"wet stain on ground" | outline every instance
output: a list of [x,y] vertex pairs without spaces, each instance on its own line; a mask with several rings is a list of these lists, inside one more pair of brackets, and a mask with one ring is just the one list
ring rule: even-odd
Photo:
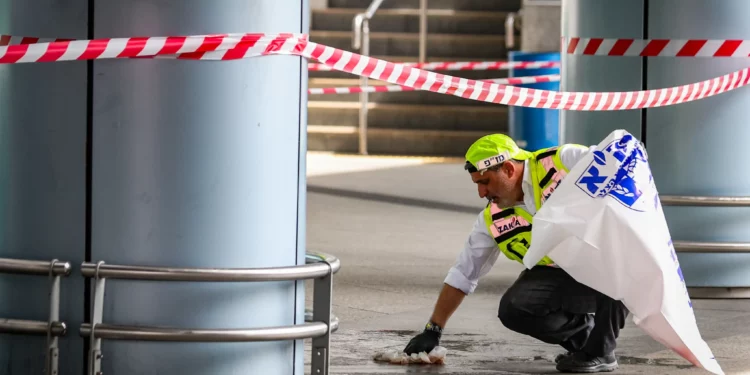
[[[418,334],[423,331],[409,330],[371,330],[369,331],[362,331],[362,335],[371,334],[389,334],[399,336],[413,336]],[[452,333],[450,337],[467,337],[480,336],[479,334],[467,333]]]
[[[636,365],[649,366],[672,367],[679,369],[689,369],[695,367],[691,364],[678,363],[675,359],[656,358],[658,359],[624,356],[617,356],[618,362],[621,365]],[[508,357],[500,359],[500,361],[513,362],[534,362],[539,361],[550,362],[554,362],[554,356],[550,356],[534,355],[536,356],[520,357]],[[489,361],[481,361],[484,362],[491,362]]]
[[409,336],[413,336],[419,333],[418,331],[408,330],[380,330],[376,331],[365,331],[362,333],[369,334],[389,334],[398,336],[402,337]]
[[551,357],[547,356],[535,355],[537,356],[521,357],[509,357],[505,358],[505,360],[510,362],[515,361],[530,362],[537,361],[542,361],[549,362]]
[[500,342],[485,342],[477,341],[455,340],[442,340],[440,345],[452,352],[460,351],[467,352],[484,352],[483,348],[487,348],[493,346],[504,344]]
[[688,369],[694,367],[692,364],[685,364],[677,363],[672,359],[655,359],[635,357],[625,356],[617,356],[618,363],[622,364],[633,365],[665,366],[670,367],[674,367],[680,369]]

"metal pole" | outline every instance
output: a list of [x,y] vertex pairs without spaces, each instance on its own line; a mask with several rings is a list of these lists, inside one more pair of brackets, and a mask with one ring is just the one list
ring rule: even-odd
[[101,338],[97,338],[96,331],[97,325],[102,323],[105,288],[105,278],[100,278],[98,269],[104,262],[99,261],[97,267],[95,277],[92,281],[93,287],[93,301],[91,319],[91,331],[89,339],[90,346],[89,355],[89,370],[88,375],[102,375],[101,368],[101,360],[103,356],[101,350]]
[[516,13],[511,12],[507,14],[505,22],[505,37],[506,49],[509,50],[513,49],[515,46],[515,40],[514,36],[515,30],[515,21]]
[[331,317],[332,301],[332,279],[334,271],[331,268],[331,272],[325,276],[314,281],[313,292],[313,321],[325,323],[328,327],[325,335],[319,337],[313,338],[312,343],[311,375],[328,375],[330,352]]
[[727,207],[745,207],[750,206],[750,197],[730,196],[692,196],[670,195],[660,195],[659,199],[664,206],[703,206],[716,207],[720,206]]
[[427,31],[427,0],[420,0],[420,24],[419,47],[419,63],[426,63],[426,47],[427,39],[426,41]]
[[52,331],[54,323],[59,321],[60,289],[60,275],[55,273],[55,265],[57,260],[53,260],[50,265],[49,271],[50,281],[50,288],[49,315],[47,333],[47,347],[46,370],[47,375],[58,375],[58,358],[59,354],[58,343],[58,338]]
[[[363,155],[368,154],[367,145],[367,130],[368,124],[367,125],[368,114],[368,94],[366,91],[368,84],[368,76],[361,76],[361,86],[365,89],[360,94],[359,128],[359,153]],[[369,19],[365,18],[362,23],[362,33],[361,54],[364,56],[369,56],[369,41],[370,43]]]

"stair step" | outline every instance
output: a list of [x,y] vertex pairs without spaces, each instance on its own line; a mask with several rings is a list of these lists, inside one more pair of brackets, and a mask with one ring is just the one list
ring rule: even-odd
[[[504,35],[505,31],[504,23],[507,12],[473,11],[456,11],[448,9],[428,9],[427,29],[429,34],[487,34]],[[370,20],[369,24],[371,32],[400,32],[419,33],[419,17],[420,13],[418,9],[382,9]],[[351,8],[329,8],[312,10],[312,30],[351,31],[353,19],[357,13],[365,12],[365,9]]]
[[[503,11],[475,11],[444,9],[428,9],[427,12],[428,17],[449,17],[472,18],[482,18],[482,17],[499,19],[504,21],[506,15],[511,12]],[[420,10],[416,8],[380,8],[376,13],[376,17],[403,16],[420,16]],[[352,19],[356,14],[365,12],[367,8],[318,8],[310,10],[314,14],[328,14],[351,15]]]
[[[508,107],[503,105],[478,106],[474,105],[435,105],[413,104],[379,103],[369,102],[368,107],[368,128],[397,128],[405,130],[424,130],[428,129],[437,130],[466,131],[498,132],[505,131],[508,127]],[[360,104],[356,102],[336,101],[308,101],[308,124],[322,124],[330,126],[358,126]]]
[[[429,0],[428,5],[428,9],[443,9],[464,10],[487,11],[517,11],[521,6],[521,0]],[[365,9],[371,4],[372,0],[328,0],[329,8],[356,8]],[[399,0],[397,1],[383,1],[375,16],[386,9],[401,8],[419,9],[419,0]]]
[[[457,57],[471,57],[483,59],[505,59],[507,54],[503,35],[449,34],[428,34],[426,42],[426,55],[448,55]],[[389,32],[371,32],[370,37],[370,55],[396,55],[419,56],[419,33]],[[354,52],[352,45],[353,31],[324,31],[316,30],[310,32],[310,39],[314,42],[343,50]]]
[[[367,132],[367,142],[368,154],[386,154],[432,156],[461,156],[465,154],[467,148],[477,139],[487,134],[487,132],[467,131],[419,130],[420,131],[388,128],[369,128]],[[359,149],[359,133],[357,127],[335,127],[311,125],[308,128],[308,150],[350,153],[356,153]]]
[[[417,91],[392,92],[377,92],[368,94],[368,102],[383,103],[423,104],[448,105],[455,105],[459,106],[463,105],[478,106],[496,106],[497,104],[473,100],[456,96],[437,93],[421,90]],[[308,101],[325,101],[332,100],[352,102],[359,102],[360,94],[356,93],[354,94],[317,94],[308,96]]]

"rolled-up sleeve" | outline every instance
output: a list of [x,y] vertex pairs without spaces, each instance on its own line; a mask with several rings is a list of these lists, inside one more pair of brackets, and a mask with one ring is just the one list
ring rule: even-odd
[[471,232],[465,243],[464,247],[458,256],[456,262],[449,271],[444,281],[447,284],[468,294],[473,293],[477,286],[479,278],[488,273],[497,259],[500,252],[494,239],[490,235],[484,222],[483,212],[478,215]]

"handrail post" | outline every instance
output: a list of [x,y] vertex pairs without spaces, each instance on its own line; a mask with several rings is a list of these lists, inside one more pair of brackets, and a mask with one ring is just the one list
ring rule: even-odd
[[313,301],[313,320],[325,323],[328,327],[325,335],[319,337],[313,338],[312,342],[311,375],[328,375],[330,352],[331,316],[332,304],[332,285],[333,269],[324,276],[314,280]]
[[53,259],[50,264],[49,274],[50,280],[49,303],[50,307],[47,331],[47,355],[45,366],[47,375],[58,375],[58,366],[59,350],[58,345],[59,341],[57,335],[52,334],[53,324],[59,321],[59,313],[61,280],[61,276],[55,273],[55,266],[58,259]]
[[353,49],[358,50],[361,48],[361,43],[362,35],[361,37],[362,27],[362,23],[364,19],[365,15],[361,13],[355,16],[353,20],[353,36],[352,45]]
[[420,14],[419,47],[419,63],[426,63],[426,50],[427,22],[427,0],[420,0]]
[[102,324],[105,286],[106,279],[99,276],[99,267],[105,262],[101,261],[97,263],[96,273],[92,281],[93,292],[92,295],[94,296],[91,317],[91,328],[89,340],[90,345],[89,356],[89,375],[102,375],[101,366],[101,360],[103,356],[101,350],[101,338],[96,338],[96,332],[97,324]]
[[[299,266],[246,269],[232,268],[227,269],[205,268],[182,268],[112,265],[106,265],[102,260],[96,263],[86,262],[81,263],[81,273],[84,278],[90,279],[93,297],[90,322],[81,324],[79,334],[89,339],[90,348],[88,352],[87,375],[103,375],[101,363],[102,359],[101,344],[103,339],[146,341],[177,342],[249,342],[279,340],[299,340],[312,338],[312,375],[328,375],[330,356],[330,335],[339,328],[339,319],[331,314],[332,306],[333,275],[340,269],[340,260],[329,253],[306,253],[305,266]],[[105,290],[105,280],[109,279],[176,281],[236,282],[251,282],[314,279],[314,292],[313,311],[310,318],[305,314],[305,324],[247,329],[181,329],[164,327],[128,326],[106,324],[102,322]],[[296,274],[290,271],[294,268],[300,268]]]
[[[360,49],[360,55],[365,56],[370,56],[369,45],[370,38],[369,21],[374,15],[384,0],[373,0],[364,13],[360,13],[356,15],[353,21],[353,49]],[[368,103],[369,97],[367,91],[368,81],[368,77],[364,75],[360,77],[360,84],[363,90],[359,94],[360,105],[358,123],[358,138],[359,142],[358,147],[360,154],[364,155],[368,154],[367,138],[368,118]],[[426,8],[426,0],[420,0],[425,8]]]
[[[368,82],[368,78],[366,75],[362,75],[360,79],[363,90],[360,93],[359,126],[359,153],[366,156],[368,153],[367,137],[368,119],[368,104],[369,98],[367,90]],[[361,55],[365,56],[369,56],[370,33],[369,26],[369,19],[365,17],[361,23],[361,34],[362,38],[361,43]]]
[[513,49],[515,46],[515,30],[516,26],[515,24],[516,18],[519,14],[512,12],[507,14],[505,22],[505,37],[506,49],[509,50]]

